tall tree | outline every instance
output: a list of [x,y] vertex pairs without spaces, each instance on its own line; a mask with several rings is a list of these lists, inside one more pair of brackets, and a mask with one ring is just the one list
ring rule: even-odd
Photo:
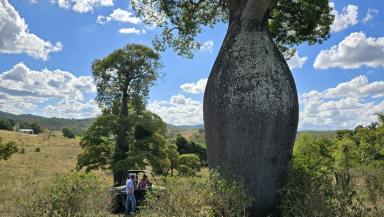
[[[116,50],[104,58],[94,61],[92,65],[92,70],[97,86],[97,101],[102,109],[109,111],[113,114],[118,116],[116,134],[116,144],[114,154],[114,160],[113,164],[118,165],[126,156],[126,154],[129,150],[129,145],[133,139],[129,134],[130,127],[128,114],[142,111],[145,109],[144,102],[148,94],[149,88],[154,83],[158,76],[158,70],[161,66],[159,61],[160,57],[158,53],[147,47],[142,45],[133,44],[129,44],[124,47]],[[112,167],[115,187],[124,183],[124,171],[118,166]]]
[[294,52],[293,46],[307,41],[309,44],[320,43],[329,38],[330,26],[333,21],[328,0],[132,0],[133,9],[148,23],[155,23],[163,28],[162,34],[154,39],[155,47],[163,51],[168,45],[181,55],[192,56],[192,51],[201,45],[195,41],[196,35],[201,32],[204,26],[213,26],[219,22],[229,22],[228,30],[208,80],[204,97],[204,120],[210,167],[226,167],[234,173],[246,179],[247,187],[254,197],[251,215],[262,217],[272,213],[277,216],[281,215],[278,208],[279,197],[278,190],[284,181],[284,176],[291,153],[298,122],[298,101],[296,88],[292,75],[281,51],[289,58]]

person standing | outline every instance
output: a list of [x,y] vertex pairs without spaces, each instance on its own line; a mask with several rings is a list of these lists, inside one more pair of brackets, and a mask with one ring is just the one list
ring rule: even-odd
[[129,214],[129,202],[131,202],[131,211],[134,212],[135,212],[136,206],[136,201],[134,193],[135,189],[135,184],[134,186],[135,179],[135,175],[132,175],[127,179],[126,184],[126,194],[127,196],[125,206],[125,210],[126,214]]

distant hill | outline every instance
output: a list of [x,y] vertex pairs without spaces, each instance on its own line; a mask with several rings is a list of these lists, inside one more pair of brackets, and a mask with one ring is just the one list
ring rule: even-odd
[[82,119],[76,119],[54,118],[50,118],[39,116],[27,114],[23,114],[17,115],[0,111],[0,119],[10,119],[14,120],[17,124],[24,123],[36,123],[42,126],[42,128],[56,131],[58,130],[62,130],[62,128],[67,127],[71,128],[72,129],[77,133],[81,132],[82,131],[88,127],[94,120],[94,118]]

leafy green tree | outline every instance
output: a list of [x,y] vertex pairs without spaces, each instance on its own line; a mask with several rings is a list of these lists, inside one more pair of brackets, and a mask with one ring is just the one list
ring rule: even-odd
[[[161,65],[159,61],[160,56],[150,48],[142,45],[133,44],[129,44],[124,47],[116,50],[104,58],[95,60],[92,65],[92,72],[96,82],[97,88],[97,95],[96,99],[101,108],[111,111],[112,114],[119,116],[117,120],[116,137],[116,144],[114,156],[114,161],[119,162],[129,150],[129,144],[133,141],[129,136],[130,125],[128,118],[129,113],[135,113],[144,109],[143,100],[147,97],[149,88],[158,77],[157,71]],[[114,179],[115,185],[120,185],[124,183],[123,176],[123,171],[119,169],[113,169]]]
[[179,152],[177,150],[177,146],[173,144],[170,144],[165,151],[170,162],[171,177],[172,176],[173,176],[174,169],[178,167],[179,161]]
[[0,138],[0,160],[8,160],[13,154],[18,152],[19,149],[18,148],[15,142],[7,142],[3,143],[2,140],[1,136]]
[[1,130],[5,130],[12,131],[15,125],[15,121],[11,119],[3,119],[1,120],[0,121],[0,128]]
[[86,171],[101,169],[112,169],[111,166],[113,158],[116,142],[115,138],[117,133],[116,130],[118,126],[117,122],[117,118],[115,115],[104,113],[96,118],[94,122],[86,131],[81,139],[80,144],[82,151],[78,156],[77,169],[82,169],[80,168],[86,167]]
[[69,139],[75,138],[75,134],[73,132],[70,128],[63,128],[62,131],[63,136],[67,138],[71,138]]
[[179,134],[176,138],[176,139],[175,143],[177,147],[177,151],[181,154],[195,154],[199,156],[199,160],[200,159],[202,164],[206,164],[207,160],[207,155],[206,148],[201,146],[201,145],[196,143],[192,141],[189,141],[184,137],[180,135]]
[[187,176],[192,176],[196,174],[200,169],[201,168],[200,161],[199,157],[195,154],[183,154],[179,156],[179,160],[178,171],[180,175]]

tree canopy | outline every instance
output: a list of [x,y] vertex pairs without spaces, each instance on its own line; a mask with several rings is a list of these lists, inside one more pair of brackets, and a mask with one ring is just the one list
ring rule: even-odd
[[[172,47],[178,54],[189,57],[193,57],[193,50],[199,48],[202,44],[195,40],[196,36],[203,31],[204,26],[212,27],[218,23],[229,22],[230,25],[242,16],[248,8],[256,13],[262,10],[258,9],[262,7],[267,7],[269,32],[282,52],[288,57],[293,54],[287,49],[304,42],[311,44],[321,43],[330,36],[330,26],[333,22],[334,16],[330,13],[329,0],[171,0],[132,0],[132,5],[135,10],[143,19],[148,24],[154,24],[163,28],[161,35],[155,37],[154,42],[155,48],[159,50],[165,50],[167,46]],[[262,11],[261,14],[255,16],[264,16]],[[260,7],[255,9],[255,6]]]
[[161,63],[159,62],[160,56],[150,48],[143,45],[133,44],[129,44],[124,47],[114,51],[106,57],[101,59],[95,60],[92,65],[92,72],[97,85],[97,95],[96,99],[102,109],[107,109],[114,112],[116,114],[122,110],[120,106],[125,94],[128,99],[123,103],[129,104],[134,107],[143,107],[143,100],[148,94],[149,87],[154,83],[158,76],[157,70],[161,67]]

